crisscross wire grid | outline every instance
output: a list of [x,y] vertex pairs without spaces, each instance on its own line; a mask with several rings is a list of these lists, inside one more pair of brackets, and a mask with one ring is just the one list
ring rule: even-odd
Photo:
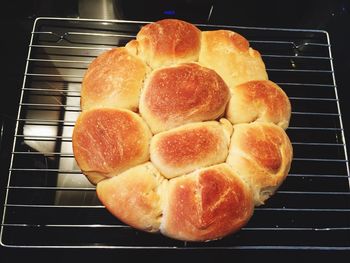
[[350,200],[348,159],[333,67],[329,36],[326,31],[198,25],[201,30],[227,29],[235,31],[246,37],[254,48],[261,53],[271,80],[279,84],[288,95],[292,105],[292,116],[290,126],[287,131],[294,147],[294,157],[290,174],[274,196],[265,205],[255,209],[252,219],[242,230],[221,240],[204,243],[175,241],[158,234],[143,233],[125,225],[109,214],[97,199],[94,186],[89,183],[76,164],[72,151],[71,138],[75,121],[80,111],[80,92],[82,77],[90,62],[102,52],[117,46],[122,46],[135,37],[144,22],[90,20],[76,19],[38,18],[33,28],[19,105],[10,164],[3,217],[1,223],[1,245],[12,247],[68,248],[103,247],[134,249],[213,249],[289,249],[350,250]]

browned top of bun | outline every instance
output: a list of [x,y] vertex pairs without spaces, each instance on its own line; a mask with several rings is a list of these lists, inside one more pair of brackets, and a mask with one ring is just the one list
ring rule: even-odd
[[198,56],[200,47],[200,38],[201,34],[200,30],[193,25],[184,21],[173,19],[166,19],[145,25],[139,32],[136,37],[138,44],[137,51],[139,56],[141,57],[153,68],[170,65],[174,63],[195,61],[198,60]]
[[216,71],[226,82],[230,89],[232,89],[237,85],[252,80],[264,80],[268,79],[264,63],[262,60],[259,52],[249,47],[249,42],[242,36],[236,32],[225,30],[216,30],[214,31],[206,31],[202,32],[202,36],[201,49],[199,57],[199,63]]
[[[170,178],[181,175],[202,167],[224,162],[228,154],[229,136],[231,126],[226,119],[227,123],[221,124],[215,121],[193,123],[187,124],[171,130],[157,134],[152,138],[150,147],[151,155],[151,160],[159,170],[165,177]],[[225,125],[229,125],[229,127],[225,127]]]
[[285,134],[276,130],[275,126],[265,125],[264,124],[260,125],[250,126],[250,128],[241,133],[240,138],[236,141],[238,144],[241,150],[246,152],[250,157],[256,161],[258,165],[271,172],[276,172],[280,169],[282,162],[282,155],[279,149],[284,142],[285,144]]
[[121,47],[106,51],[93,60],[85,74],[82,84],[81,97],[81,107],[83,111],[93,108],[100,107],[113,107],[124,108],[136,111],[138,108],[138,103],[140,92],[146,73],[146,64],[138,58],[132,55],[125,48]]
[[161,196],[158,190],[159,190],[164,179],[150,162],[136,166],[118,175],[103,181],[99,182],[96,189],[99,199],[106,207],[110,212],[124,222],[134,227],[147,231],[154,232],[159,230],[160,221],[162,212],[161,203]]
[[216,239],[237,230],[248,221],[253,211],[253,201],[250,189],[226,164],[221,164],[198,170],[188,175],[173,179],[169,182],[167,200],[163,221],[161,228],[167,235],[181,240],[202,241]]
[[145,87],[141,96],[140,107],[140,112],[150,126],[152,131],[155,133],[184,124],[189,122],[215,119],[223,113],[230,96],[229,90],[222,78],[214,71],[194,63],[188,63],[179,65],[172,67],[163,68],[153,72],[146,82]]
[[148,128],[141,118],[136,114],[130,111],[126,110],[107,108],[101,108],[82,112],[76,122],[72,139],[74,154],[79,165],[85,174],[98,174],[104,176],[109,177],[125,170],[130,167],[148,160],[149,156],[149,142],[151,134]]
[[288,127],[291,114],[291,104],[285,92],[276,84],[268,80],[256,80],[254,81],[250,81],[236,86],[232,91],[232,96],[227,109],[227,117],[233,124],[244,123],[248,123],[254,121],[272,122],[285,129]]
[[281,166],[282,162],[282,156],[279,150],[280,146],[284,140],[282,134],[278,134],[273,128],[266,127],[262,130],[258,126],[253,128],[245,131],[244,136],[239,139],[240,145],[242,151],[246,151],[258,164],[269,171],[274,172],[278,171]]
[[218,146],[220,137],[208,128],[204,126],[188,130],[173,132],[160,139],[157,145],[157,148],[164,161],[174,166],[185,163],[191,163],[198,158],[201,158],[206,155]]
[[283,181],[286,177],[290,168],[293,155],[293,150],[289,138],[283,129],[275,124],[262,122],[255,122],[248,124],[238,124],[234,126],[234,132],[232,136],[227,163],[249,183],[253,190],[256,205],[262,205],[266,199],[270,197]]

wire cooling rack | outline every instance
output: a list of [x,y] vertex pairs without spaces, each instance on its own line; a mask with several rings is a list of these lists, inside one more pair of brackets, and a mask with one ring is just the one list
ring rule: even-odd
[[1,229],[1,245],[9,247],[70,248],[179,249],[274,249],[303,250],[307,249],[324,250],[350,250],[350,209],[349,168],[331,52],[329,35],[326,31],[271,28],[199,25],[200,30],[228,29],[240,33],[250,41],[252,47],[260,51],[267,68],[270,79],[280,85],[290,98],[293,110],[290,126],[287,131],[294,147],[294,157],[290,173],[276,194],[263,206],[255,209],[253,218],[242,230],[221,240],[204,243],[175,241],[158,234],[143,233],[125,225],[109,214],[96,197],[94,186],[89,183],[76,165],[72,151],[71,136],[75,121],[80,111],[80,88],[83,75],[90,62],[102,52],[116,46],[122,46],[132,39],[145,22],[50,18],[37,18],[33,28],[19,105],[8,177]]

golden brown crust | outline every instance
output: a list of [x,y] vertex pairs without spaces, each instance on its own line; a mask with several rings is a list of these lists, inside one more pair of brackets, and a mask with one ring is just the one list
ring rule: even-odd
[[226,30],[217,30],[215,31],[206,31],[202,32],[201,49],[199,57],[199,62],[200,64],[216,71],[224,80],[231,90],[237,85],[252,80],[267,80],[268,78],[264,63],[261,58],[259,52],[249,47],[249,42],[242,36],[235,32]]
[[219,75],[214,71],[198,65],[194,63],[188,63],[170,67],[164,68],[154,71],[147,80],[141,95],[140,104],[140,113],[150,127],[153,133],[157,133],[163,131],[191,122],[210,120],[218,118],[224,111],[227,103],[230,97],[229,89]]
[[133,166],[149,160],[149,142],[151,138],[151,134],[147,126],[139,116],[131,111],[111,108],[103,108],[99,109],[95,109],[83,112],[79,117],[74,128],[72,140],[74,155],[79,166],[87,177],[91,176],[91,181],[95,183],[104,177],[110,177],[119,173]]
[[284,130],[288,127],[291,111],[289,99],[280,87],[269,80],[264,63],[258,51],[251,48],[247,39],[235,32],[224,30],[202,32],[192,24],[175,19],[165,19],[144,26],[133,40],[127,43],[125,47],[118,47],[103,53],[91,63],[83,79],[81,95],[81,114],[76,122],[72,138],[73,150],[77,163],[90,182],[97,185],[96,190],[99,199],[110,213],[126,224],[143,231],[161,233],[171,238],[188,241],[205,241],[218,239],[237,231],[249,221],[255,205],[260,205],[273,194],[288,174],[293,156],[292,146]]
[[198,168],[220,163],[225,161],[228,153],[229,139],[225,132],[225,128],[221,126],[219,122],[211,121],[212,122],[194,123],[184,125],[166,132],[159,133],[152,138],[150,148],[151,156],[151,160],[163,175],[168,178],[172,178],[192,171]]
[[106,51],[93,60],[85,74],[82,84],[81,97],[81,107],[82,111],[100,107],[112,107],[130,109],[128,110],[137,111],[140,92],[147,69],[145,63],[130,53],[126,48],[121,47]]
[[255,202],[256,206],[263,204],[265,200],[269,198],[284,180],[288,174],[293,156],[292,146],[288,137],[282,128],[272,123],[253,123],[249,124],[240,124],[234,126],[234,132],[231,139],[229,154],[226,162],[233,168],[233,170],[249,183],[253,190]]
[[182,240],[201,241],[217,239],[240,229],[249,219],[253,212],[253,201],[250,189],[226,164],[221,164],[199,170],[187,175],[170,180],[167,193],[167,201],[164,208],[164,214],[161,228],[161,232],[171,237]]
[[200,48],[200,41],[201,31],[193,25],[184,21],[173,19],[166,19],[145,25],[139,32],[136,37],[138,44],[138,55],[153,68],[159,68],[157,67],[168,66],[177,63],[182,63],[186,62],[197,61]]
[[285,92],[276,84],[268,80],[261,80],[259,81],[251,81],[238,85],[232,89],[232,95],[226,111],[226,116],[232,123],[232,124],[247,123],[255,121],[266,122],[272,122],[278,125],[284,129],[288,127],[291,114],[291,104]]
[[133,55],[136,56],[138,55],[138,41],[134,39],[130,41],[125,45],[125,47],[128,51],[129,52]]
[[139,229],[150,232],[157,232],[159,229],[162,211],[161,204],[161,196],[159,192],[159,189],[164,181],[163,177],[159,173],[150,162],[134,167],[112,178],[99,182],[96,189],[99,199],[112,214],[117,217],[125,223]]

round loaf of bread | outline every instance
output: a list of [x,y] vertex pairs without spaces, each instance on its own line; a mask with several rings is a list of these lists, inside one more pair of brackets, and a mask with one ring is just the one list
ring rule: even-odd
[[138,164],[144,163],[149,160],[149,144],[152,135],[148,127],[139,115],[128,110],[124,110],[111,108],[102,108],[98,109],[94,109],[82,112],[76,122],[73,133],[72,139],[74,156],[80,168],[90,181],[95,184],[105,178],[114,176]]
[[181,63],[198,61],[198,57],[201,43],[201,31],[193,25],[184,21],[173,19],[166,19],[148,24],[141,28],[136,37],[136,41],[135,39],[126,46],[129,48],[151,67],[156,68]]
[[150,155],[151,160],[154,164],[165,177],[171,178],[191,172],[195,169],[224,162],[228,154],[228,150],[232,126],[228,121],[223,119],[221,125],[219,122],[213,121],[195,123],[187,124],[171,130],[157,134],[152,138],[150,147],[151,157]]
[[230,97],[230,93],[228,87],[219,75],[214,71],[194,63],[188,63],[154,70],[145,83],[140,100],[140,113],[150,127],[153,133],[164,131],[187,123],[200,121],[213,120],[221,116],[224,112]]
[[280,127],[272,123],[261,122],[261,123],[254,122],[249,124],[243,124],[235,125],[231,141],[227,162],[239,176],[249,183],[253,191],[255,205],[262,205],[275,191],[285,179],[289,171],[293,156],[292,145],[285,131]]
[[224,80],[231,90],[237,85],[252,80],[267,80],[268,78],[264,63],[259,52],[249,47],[249,42],[242,36],[236,32],[225,30],[216,30],[212,31],[206,31],[202,32],[201,48],[199,58],[199,63],[204,66],[215,70]]
[[225,114],[232,124],[249,123],[254,121],[265,122],[271,122],[276,124],[285,129],[288,127],[291,114],[291,104],[285,92],[276,84],[268,80],[258,80],[254,81],[251,81],[238,85],[233,88],[231,93],[232,95]]
[[140,59],[128,52],[126,48],[120,47],[105,52],[100,55],[89,65],[82,82],[81,99],[81,107],[83,111],[94,108],[105,107],[125,108],[136,112],[138,109],[139,98],[141,89],[147,70],[146,64]]
[[251,191],[248,185],[226,164],[220,164],[211,167],[199,169],[190,174],[175,178],[170,180],[167,188],[161,227],[161,232],[166,235],[176,239],[191,241],[204,241],[217,239],[236,231],[240,229],[250,218],[253,213],[254,208]]
[[219,239],[237,231],[249,221],[255,206],[261,205],[272,195],[285,179],[289,171],[293,155],[292,146],[284,129],[288,127],[291,114],[291,105],[287,96],[279,86],[268,79],[264,63],[259,53],[250,47],[248,41],[237,33],[227,30],[200,31],[196,26],[176,19],[166,19],[142,26],[135,39],[120,47],[104,52],[91,63],[83,79],[81,95],[81,113],[75,124],[72,140],[74,156],[82,171],[96,188],[98,198],[108,211],[118,219],[117,224],[124,223],[142,231],[159,232],[171,238],[187,241],[205,241]]

